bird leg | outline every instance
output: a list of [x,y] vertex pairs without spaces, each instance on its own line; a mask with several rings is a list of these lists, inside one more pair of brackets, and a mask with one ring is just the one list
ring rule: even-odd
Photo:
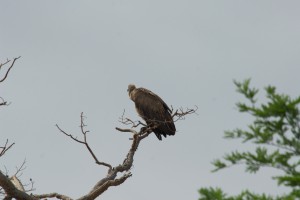
[[142,127],[140,133],[141,135],[145,133],[150,133],[148,132],[153,130],[150,129],[149,131],[149,126],[144,126],[146,127]]
[[140,131],[140,134],[143,135],[144,133],[148,133],[148,134],[152,132],[153,132],[154,129],[158,127],[158,123],[154,122],[149,122],[148,121],[147,126],[142,127]]

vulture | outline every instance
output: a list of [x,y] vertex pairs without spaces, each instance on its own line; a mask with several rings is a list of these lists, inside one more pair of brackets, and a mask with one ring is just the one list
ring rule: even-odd
[[135,103],[136,110],[140,117],[142,117],[148,125],[157,124],[157,128],[153,129],[153,131],[158,139],[162,141],[162,136],[166,137],[168,135],[175,135],[176,129],[171,114],[171,110],[168,106],[160,97],[149,90],[144,88],[136,88],[135,85],[130,84],[128,87],[128,91],[130,99]]

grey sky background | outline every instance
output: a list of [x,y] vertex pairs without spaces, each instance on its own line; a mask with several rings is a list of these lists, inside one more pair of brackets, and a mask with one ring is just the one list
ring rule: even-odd
[[300,94],[299,84],[300,23],[299,1],[199,1],[194,0],[180,1],[176,0],[144,1],[131,0],[73,1],[0,1],[0,62],[19,56],[23,56],[16,63],[8,78],[0,87],[0,95],[12,104],[7,107],[1,107],[0,120],[1,129],[0,138],[2,144],[7,139],[17,144],[1,159],[0,166],[2,171],[5,165],[11,175],[26,157],[27,167],[22,176],[23,183],[32,178],[35,182],[36,193],[59,192],[75,198],[87,193],[96,182],[106,174],[106,168],[97,166],[85,148],[67,138],[56,129],[55,124],[59,124],[65,130],[81,138],[79,127],[80,113],[84,112],[89,131],[89,142],[100,160],[116,165],[122,162],[130,146],[129,134],[116,132],[115,127],[125,127],[117,121],[125,109],[127,117],[135,120],[139,119],[135,111],[133,102],[128,98],[127,85],[131,83],[150,89],[175,108],[199,106],[198,115],[192,115],[176,123],[178,133],[159,142],[153,134],[142,142],[136,155],[132,171],[133,176],[120,186],[108,189],[100,198],[108,200],[121,199],[165,200],[195,199],[199,197],[197,190],[201,187],[215,186],[223,188],[228,194],[237,194],[242,190],[247,189],[260,193],[280,194],[288,190],[283,187],[278,187],[270,177],[281,172],[270,169],[264,169],[254,175],[245,174],[243,166],[238,166],[215,173],[210,172],[213,168],[211,161],[222,156],[227,152],[238,149],[253,149],[252,145],[242,144],[238,141],[227,141],[222,138],[224,130],[246,127],[252,118],[238,113],[235,103],[243,98],[235,92],[233,79],[240,80],[251,77],[253,86],[260,88],[270,84],[276,86],[280,92],[289,94],[295,97]]

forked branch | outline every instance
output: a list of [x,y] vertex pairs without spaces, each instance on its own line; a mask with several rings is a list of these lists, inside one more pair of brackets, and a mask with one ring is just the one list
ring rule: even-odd
[[[10,71],[14,65],[15,61],[20,58],[20,56],[18,57],[13,59],[12,63],[11,64],[7,70],[2,78],[0,78],[0,83],[2,83],[7,78]],[[8,104],[10,103],[7,103],[1,96],[0,99],[0,106],[10,105]],[[3,69],[1,68],[12,61],[7,59],[7,61],[3,63],[0,63],[0,71]]]
[[[87,140],[87,133],[90,131],[85,130],[86,124],[85,126],[83,113],[80,114],[81,122],[80,128],[83,135],[83,140],[77,139],[77,138],[61,129],[58,125],[56,125],[60,132],[69,137],[73,140],[81,144],[85,145],[97,163],[109,167],[109,169],[106,176],[102,179],[96,183],[92,190],[85,195],[79,198],[78,200],[91,200],[96,198],[100,195],[110,187],[120,185],[130,177],[132,176],[130,170],[133,164],[133,158],[140,142],[140,141],[146,137],[151,133],[150,128],[142,128],[138,131],[131,129],[127,129],[115,128],[119,131],[126,132],[131,132],[133,135],[132,143],[130,148],[122,164],[112,167],[112,165],[103,162],[99,162],[95,155],[89,146]],[[34,197],[42,197],[36,195]],[[120,177],[117,176],[121,173]]]
[[119,119],[119,122],[126,125],[131,125],[131,128],[135,128],[139,126],[139,125],[146,126],[148,126],[140,121],[134,121],[126,117],[124,117],[125,113],[125,110],[124,110],[122,115]]
[[172,115],[172,118],[174,122],[178,121],[179,120],[184,120],[186,115],[193,114],[195,113],[196,115],[196,111],[199,109],[197,108],[199,107],[195,106],[195,109],[185,108],[187,109],[180,108],[175,111]]
[[7,138],[5,145],[1,147],[0,148],[0,157],[4,155],[15,143],[13,143],[9,145],[8,144],[8,140]]
[[[116,130],[123,132],[128,132],[132,134],[132,142],[129,150],[122,164],[120,164],[114,167],[110,164],[104,162],[100,162],[89,145],[87,139],[87,134],[89,131],[85,129],[86,125],[84,122],[85,117],[81,112],[80,119],[80,129],[83,139],[79,139],[68,133],[62,129],[57,125],[56,126],[61,133],[69,137],[74,141],[84,145],[88,150],[97,164],[105,166],[109,168],[105,177],[98,181],[91,190],[85,195],[84,195],[76,200],[94,200],[104,192],[111,186],[117,186],[125,182],[128,178],[132,176],[130,171],[133,165],[134,157],[135,154],[141,141],[152,133],[153,129],[157,128],[158,124],[151,124],[151,126],[148,126],[139,121],[136,122],[128,118],[124,118],[124,113],[120,121],[124,124],[132,126],[131,128],[120,128],[116,127]],[[11,198],[26,200],[34,200],[50,198],[54,198],[64,200],[72,200],[71,198],[65,195],[56,193],[52,193],[35,195],[28,195],[26,192],[18,190],[16,188],[12,183],[7,176],[5,176],[0,170],[0,186],[4,189],[6,195],[5,199],[13,199]],[[172,115],[173,120],[175,121],[183,119],[186,115],[191,114],[196,112],[197,108],[195,109],[185,109],[187,110],[180,109],[176,110]],[[8,141],[7,141],[1,153],[4,154],[13,144],[8,146]],[[133,129],[140,125],[143,126],[138,130]],[[20,169],[16,171],[21,171],[23,164]]]
[[[20,58],[20,56],[18,57],[13,59],[12,63],[11,64],[7,70],[3,78],[1,80],[0,78],[0,83],[4,81],[7,77],[16,60]],[[1,64],[0,65],[0,70],[1,70],[3,66],[11,62],[12,61],[7,59],[7,61]]]
[[[193,114],[197,114],[198,107],[196,105],[194,109],[186,108],[187,109],[180,108],[175,110],[175,113],[173,107],[171,107],[171,115],[173,122],[177,122],[179,120],[184,120],[186,115]],[[149,127],[148,125],[138,120],[134,121],[128,118],[124,117],[125,113],[125,109],[122,115],[119,119],[119,123],[120,122],[125,125],[129,125],[132,127],[130,128],[135,128],[139,126],[140,125],[143,127]],[[119,130],[119,128],[116,129],[122,132],[130,132],[134,133],[137,132],[133,129],[123,129]],[[157,122],[159,123],[160,121],[155,120],[151,120],[154,124]],[[161,123],[164,123],[169,121],[161,121]],[[154,129],[152,123],[152,130]],[[123,131],[126,130],[128,131]]]
[[105,166],[110,169],[113,167],[109,164],[104,162],[100,162],[89,145],[87,141],[87,134],[89,131],[84,129],[86,126],[84,122],[85,117],[82,112],[80,116],[80,129],[83,136],[83,140],[80,140],[73,136],[74,135],[69,134],[63,130],[56,124],[56,126],[59,130],[60,132],[69,137],[73,140],[81,144],[85,145],[89,152],[92,156],[96,163],[96,164]]

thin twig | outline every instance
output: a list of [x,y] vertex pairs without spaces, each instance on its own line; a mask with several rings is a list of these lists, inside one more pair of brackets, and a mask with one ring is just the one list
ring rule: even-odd
[[1,103],[0,101],[0,106],[6,105],[10,105],[1,97],[0,96]]
[[63,130],[56,124],[56,126],[59,130],[59,131],[69,137],[75,141],[80,143],[83,144],[85,143],[81,141],[74,137],[70,134],[67,133]]
[[93,158],[95,160],[96,164],[105,166],[109,168],[110,171],[112,168],[113,167],[109,164],[104,162],[99,161],[98,159],[89,145],[87,141],[87,134],[89,131],[84,129],[86,126],[84,122],[84,118],[83,112],[81,112],[80,119],[80,128],[81,132],[83,135],[83,141],[80,140],[74,137],[73,135],[69,134],[63,130],[56,124],[57,129],[58,128],[60,132],[69,137],[73,140],[81,144],[85,145],[89,152]]
[[[16,176],[21,172],[26,169],[25,162],[26,164],[26,159],[24,159],[24,160],[20,167],[16,167],[16,173],[14,175]],[[21,174],[18,176],[18,178],[23,175]]]
[[2,149],[0,153],[0,157],[4,155],[15,143],[13,143],[8,146],[7,147],[8,143],[8,139],[7,138],[5,145],[2,147],[0,147]]
[[26,187],[30,185],[30,188],[25,190],[25,192],[31,192],[36,190],[34,187],[34,182],[30,177],[30,181],[29,179],[30,183],[28,184],[24,184],[24,187]]
[[[179,121],[177,120],[182,120],[186,119],[184,118],[185,116],[191,114],[195,114],[193,113],[198,114],[195,112],[199,109],[197,108],[199,107],[195,106],[195,109],[192,109],[186,108],[186,110],[182,109],[184,108],[180,108],[178,111],[178,109],[172,114],[172,118],[174,122]],[[176,117],[178,118],[175,118]]]
[[126,125],[131,125],[131,128],[135,128],[139,126],[139,125],[146,126],[148,126],[140,121],[134,121],[128,118],[124,117],[125,113],[125,108],[124,110],[121,117],[119,117],[119,122]]
[[[13,66],[16,60],[20,58],[21,56],[18,57],[13,59],[13,61],[11,65],[6,72],[4,77],[0,80],[0,84],[2,82],[7,78],[8,74]],[[3,64],[1,64],[0,68],[4,65],[10,62],[10,60],[8,60]]]
[[6,62],[2,63],[0,63],[0,70],[2,67],[3,66],[10,62],[12,60],[7,59]]

